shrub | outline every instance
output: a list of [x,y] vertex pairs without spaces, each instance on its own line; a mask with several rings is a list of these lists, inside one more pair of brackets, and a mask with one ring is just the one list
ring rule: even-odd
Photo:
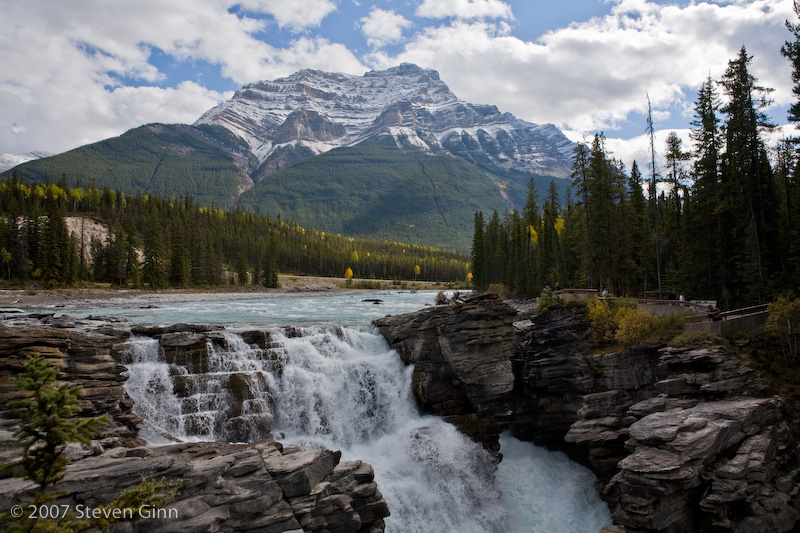
[[540,311],[545,311],[556,308],[560,308],[565,306],[565,301],[561,297],[556,295],[551,291],[545,291],[537,300],[537,309]]
[[648,340],[662,340],[679,334],[683,329],[685,314],[683,313],[659,317],[646,310],[639,310],[636,299],[601,299],[595,297],[589,300],[587,318],[592,329],[595,340],[600,341],[614,341],[627,346],[641,343]]
[[726,341],[722,337],[701,331],[692,331],[694,332],[683,333],[676,336],[669,342],[669,346],[674,348],[697,347],[726,346]]
[[588,302],[588,312],[587,317],[596,338],[599,339],[612,340],[616,329],[616,324],[614,320],[614,315],[609,304],[608,300],[593,297]]
[[486,294],[493,294],[501,298],[506,298],[508,295],[508,290],[506,286],[500,282],[496,284],[490,284],[486,290]]
[[656,317],[648,311],[642,311],[628,307],[621,307],[614,316],[614,321],[617,327],[614,337],[617,341],[627,345],[637,344],[649,338],[652,334],[655,328],[657,321]]

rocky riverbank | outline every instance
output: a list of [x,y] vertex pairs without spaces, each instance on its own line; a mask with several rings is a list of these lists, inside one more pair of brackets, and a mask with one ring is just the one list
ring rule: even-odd
[[499,433],[510,429],[518,438],[567,452],[572,458],[591,467],[604,487],[601,493],[610,506],[615,523],[625,526],[627,531],[692,531],[725,530],[748,532],[791,531],[800,518],[800,460],[793,423],[781,398],[772,395],[769,383],[727,347],[683,347],[645,346],[613,353],[589,353],[585,307],[568,307],[540,315],[522,310],[494,297],[479,297],[460,304],[430,308],[409,315],[387,317],[374,322],[406,363],[414,363],[414,389],[424,409],[442,416],[494,452]]
[[[12,436],[17,423],[6,409],[7,402],[22,395],[9,379],[20,371],[28,354],[39,353],[60,369],[59,379],[82,385],[81,404],[85,417],[108,413],[111,420],[102,438],[87,446],[71,446],[68,453],[72,461],[62,482],[56,487],[63,494],[53,503],[83,510],[110,503],[120,491],[134,487],[144,477],[151,479],[183,480],[178,496],[166,506],[165,516],[140,520],[137,527],[143,531],[290,531],[381,532],[389,510],[376,484],[372,467],[359,461],[341,462],[339,451],[286,448],[273,440],[267,426],[261,432],[242,434],[251,444],[231,444],[220,442],[182,443],[166,446],[149,447],[137,436],[141,419],[131,412],[132,402],[124,390],[124,362],[129,357],[125,348],[133,332],[126,322],[101,318],[78,320],[63,316],[42,315],[7,318],[0,322],[0,462],[9,462],[19,455]],[[183,364],[194,365],[201,371],[213,344],[225,342],[215,327],[195,325],[164,328],[138,328],[135,333],[157,338],[165,354]],[[31,483],[14,477],[7,471],[0,475],[0,510],[28,502]],[[270,341],[261,331],[242,336],[248,342],[267,349]],[[243,428],[229,412],[231,436]],[[237,393],[240,400],[251,394],[241,383]]]

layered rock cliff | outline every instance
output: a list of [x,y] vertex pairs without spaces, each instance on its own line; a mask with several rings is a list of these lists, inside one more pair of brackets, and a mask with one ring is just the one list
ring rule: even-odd
[[[111,419],[103,438],[87,446],[71,446],[65,451],[72,460],[62,481],[55,487],[61,494],[53,504],[69,506],[77,515],[110,503],[121,491],[135,487],[143,479],[182,480],[177,497],[163,508],[163,516],[145,517],[136,524],[139,531],[315,531],[376,533],[384,530],[384,519],[390,512],[375,482],[373,467],[360,461],[340,461],[340,451],[289,449],[272,440],[268,426],[255,428],[242,423],[236,412],[252,393],[245,381],[232,376],[226,386],[233,391],[230,410],[222,414],[224,435],[251,443],[203,442],[148,447],[137,437],[141,419],[131,412],[132,402],[124,388],[126,366],[122,365],[130,356],[125,348],[132,332],[127,322],[104,318],[79,320],[45,315],[0,319],[0,463],[11,462],[20,456],[12,435],[18,423],[6,409],[7,402],[24,394],[13,386],[10,377],[21,371],[27,354],[39,353],[60,369],[59,379],[82,385],[81,402],[84,417],[108,413]],[[227,342],[215,326],[180,325],[170,327],[134,328],[135,333],[157,339],[165,355],[182,367],[194,367],[202,377],[215,346]],[[0,510],[28,503],[33,484],[6,471],[0,473]],[[242,333],[243,341],[266,348],[271,342],[265,333],[256,331]],[[181,374],[172,376],[180,383]]]
[[800,518],[800,462],[796,439],[783,400],[771,394],[769,383],[727,347],[682,347],[644,346],[613,353],[592,353],[589,349],[585,307],[575,306],[540,314],[522,312],[494,297],[482,297],[452,306],[439,306],[404,316],[387,317],[374,322],[407,363],[415,363],[414,388],[424,408],[456,423],[462,430],[494,451],[499,433],[509,429],[516,437],[566,452],[574,459],[591,467],[604,487],[601,493],[611,508],[613,520],[630,531],[790,531]]

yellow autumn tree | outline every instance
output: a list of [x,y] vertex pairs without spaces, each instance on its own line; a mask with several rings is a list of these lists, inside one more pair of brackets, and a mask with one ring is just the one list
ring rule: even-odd
[[351,268],[349,267],[348,267],[345,272],[344,277],[348,280],[350,280],[353,276],[353,272]]

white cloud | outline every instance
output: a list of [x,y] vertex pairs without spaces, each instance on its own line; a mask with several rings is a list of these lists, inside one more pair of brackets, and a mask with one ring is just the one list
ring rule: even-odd
[[511,7],[500,0],[423,0],[416,10],[416,16],[432,18],[446,18],[451,17],[463,19],[496,18],[505,19],[513,19]]
[[297,29],[318,26],[325,17],[336,9],[336,3],[330,0],[240,0],[236,3],[247,10],[272,15],[281,27],[289,27]]
[[[240,84],[287,75],[301,68],[318,68],[363,74],[367,69],[346,47],[318,38],[300,37],[283,49],[276,49],[254,36],[268,27],[267,21],[229,12],[235,0],[140,0],[136,2],[108,2],[101,0],[66,2],[0,0],[5,24],[0,39],[0,152],[21,153],[36,150],[58,152],[116,135],[147,122],[192,122],[227,96],[188,81],[173,87],[161,87],[166,76],[148,62],[155,47],[181,61],[204,61],[218,66],[223,74]],[[271,12],[281,24],[315,24],[336,6],[329,0],[309,0],[305,2],[260,2],[260,12]],[[245,8],[255,10],[256,2],[249,0]],[[294,6],[281,12],[283,3]],[[305,9],[305,18],[298,18]]]
[[620,0],[609,15],[547,33],[539,42],[525,41],[511,35],[497,24],[459,21],[430,28],[418,34],[394,60],[414,62],[437,70],[458,96],[471,102],[496,104],[503,110],[537,123],[550,122],[567,129],[585,131],[612,129],[625,123],[631,112],[646,112],[645,92],[649,93],[655,111],[660,112],[678,102],[678,107],[690,108],[698,87],[710,74],[717,80],[744,43],[753,57],[752,72],[762,84],[777,89],[772,95],[779,104],[792,101],[789,63],[779,54],[780,45],[789,37],[783,21],[795,18],[790,3],[779,0],[738,1],[723,5],[700,3],[683,6],[653,4],[644,0]]
[[389,11],[373,7],[368,16],[360,19],[362,33],[366,36],[369,45],[374,48],[380,48],[389,44],[393,44],[401,41],[403,37],[403,31],[414,24],[404,17],[390,10]]
[[[406,61],[437,69],[456,95],[470,102],[492,104],[525,119],[581,132],[607,131],[630,120],[630,114],[646,111],[645,92],[649,93],[657,120],[666,121],[670,109],[690,109],[698,87],[710,75],[717,80],[744,43],[753,57],[752,71],[762,85],[777,89],[771,96],[782,106],[793,102],[789,62],[779,54],[780,45],[790,37],[783,20],[796,20],[790,1],[778,0],[697,1],[684,6],[655,4],[644,0],[612,0],[611,14],[550,32],[534,43],[514,36],[508,22],[514,19],[509,5],[498,0],[422,0],[415,13],[435,26],[420,29],[397,56],[390,56],[379,47],[400,42],[412,23],[396,12],[375,8],[358,23],[373,50],[360,58],[345,46],[315,35],[312,30],[337,8],[337,0],[140,0],[134,3],[85,0],[70,2],[0,0],[5,29],[0,34],[0,152],[60,151],[110,136],[146,122],[191,122],[227,95],[203,87],[195,81],[165,88],[165,75],[149,62],[155,48],[179,61],[199,61],[218,66],[222,74],[237,84],[285,76],[306,67],[361,75],[368,67],[385,68]],[[305,31],[279,49],[260,39],[277,26]]]

